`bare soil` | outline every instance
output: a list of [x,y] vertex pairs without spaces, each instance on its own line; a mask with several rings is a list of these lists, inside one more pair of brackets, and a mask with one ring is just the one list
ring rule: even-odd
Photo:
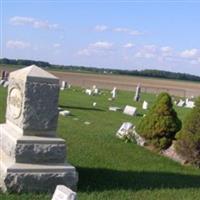
[[173,95],[190,97],[191,96],[200,96],[200,83],[185,81],[167,80],[163,79],[149,78],[131,76],[113,75],[91,74],[81,73],[67,72],[51,71],[53,74],[60,78],[60,80],[64,80],[71,84],[76,86],[80,86],[85,88],[88,87],[92,87],[92,85],[95,85],[100,88],[110,89],[114,87],[117,87],[118,89],[125,90],[134,91],[138,83],[140,83],[142,88],[142,91],[154,93],[158,93],[162,91],[165,91],[170,93]]
[[[172,95],[185,97],[189,97],[193,96],[195,97],[200,96],[200,83],[193,82],[187,81],[181,81],[151,78],[139,77],[134,76],[114,75],[93,74],[85,73],[72,72],[54,71],[52,69],[51,73],[60,78],[60,80],[64,80],[71,84],[75,86],[79,86],[85,88],[90,88],[94,85],[95,85],[99,88],[108,89],[112,89],[113,87],[117,87],[118,89],[130,91],[135,91],[135,89],[138,83],[140,83],[142,88],[143,93],[144,92],[155,93],[159,93],[163,91],[170,93]],[[17,70],[15,68],[7,68],[8,72],[9,71]],[[1,70],[6,69],[5,67],[1,67]]]

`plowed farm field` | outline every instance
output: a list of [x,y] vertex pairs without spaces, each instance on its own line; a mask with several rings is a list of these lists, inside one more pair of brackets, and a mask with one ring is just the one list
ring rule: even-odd
[[64,80],[71,84],[75,86],[80,86],[85,88],[90,87],[92,87],[92,85],[95,85],[100,88],[109,89],[116,87],[119,89],[123,90],[134,91],[138,83],[140,83],[142,88],[143,93],[144,92],[153,93],[158,93],[162,91],[168,92],[173,95],[190,97],[191,96],[200,96],[200,83],[185,81],[167,80],[163,79],[149,78],[131,76],[117,75],[111,75],[93,74],[81,73],[67,72],[51,71],[54,75],[60,78],[60,80]]

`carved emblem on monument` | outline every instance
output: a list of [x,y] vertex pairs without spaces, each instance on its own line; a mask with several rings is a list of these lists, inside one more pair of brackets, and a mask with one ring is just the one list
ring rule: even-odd
[[10,115],[11,116],[15,119],[19,118],[21,114],[22,108],[22,94],[20,88],[16,86],[15,86],[11,88],[9,93],[8,96],[9,94],[8,103],[8,107]]

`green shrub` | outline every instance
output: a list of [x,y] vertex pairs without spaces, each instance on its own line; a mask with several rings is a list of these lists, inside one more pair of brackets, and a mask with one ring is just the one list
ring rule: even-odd
[[186,160],[190,163],[199,167],[200,167],[200,97],[196,100],[195,105],[195,106],[191,111],[186,118],[184,122],[184,125],[182,129],[177,135],[177,141],[175,147],[178,154],[179,154]]
[[143,137],[147,140],[147,143],[149,143],[153,145],[156,149],[164,149],[168,148],[171,144],[173,139],[174,139],[176,132],[178,132],[181,128],[181,121],[178,119],[177,114],[173,107],[172,101],[170,95],[166,93],[161,93],[157,98],[155,103],[144,118],[143,117],[136,128],[136,131]]

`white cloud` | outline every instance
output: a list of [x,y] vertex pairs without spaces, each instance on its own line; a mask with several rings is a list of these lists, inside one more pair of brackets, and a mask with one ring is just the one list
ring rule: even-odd
[[173,49],[171,47],[167,46],[164,46],[160,48],[161,53],[162,57],[168,58],[167,57],[173,56]]
[[137,30],[133,30],[128,28],[122,27],[116,27],[118,28],[114,28],[113,31],[115,32],[119,32],[128,33],[129,35],[136,36],[142,35],[143,33]]
[[8,40],[10,41],[7,41],[6,46],[7,48],[14,49],[23,49],[27,48],[31,46],[30,43],[22,41],[14,40],[16,41],[12,40]]
[[156,56],[152,53],[149,53],[141,51],[137,52],[134,56],[137,58],[153,58]]
[[145,45],[139,49],[138,52],[135,53],[134,57],[139,58],[147,58],[147,59],[156,57],[158,54],[158,49],[156,45]]
[[164,46],[160,48],[163,53],[168,53],[172,51],[172,48],[168,46]]
[[105,41],[98,41],[98,42],[90,44],[89,46],[92,48],[99,49],[111,49],[113,46],[113,44]]
[[130,35],[137,36],[143,35],[143,33],[137,30],[133,30],[129,32]]
[[118,27],[119,28],[114,28],[113,31],[118,32],[128,32],[130,30],[128,28]]
[[114,44],[109,42],[103,41],[97,41],[99,42],[92,43],[87,46],[89,47],[79,50],[77,54],[83,56],[99,55],[102,56],[102,55],[104,56],[110,54],[112,51],[113,45]]
[[108,27],[105,25],[96,25],[94,29],[96,30],[94,31],[101,32],[108,30]]
[[122,46],[125,48],[131,48],[135,45],[132,43],[127,43]]
[[156,45],[144,45],[143,50],[146,51],[151,52],[155,52],[157,49]]
[[77,54],[83,56],[90,56],[91,54],[90,50],[86,48],[85,49],[79,50]]
[[15,16],[11,18],[10,17],[10,21],[11,25],[18,26],[23,26],[28,25],[34,28],[39,29],[43,29],[54,30],[59,29],[59,25],[57,24],[52,24],[45,20],[45,21],[43,20],[39,20],[34,18],[28,17]]
[[60,48],[61,46],[61,44],[59,43],[54,43],[53,46],[55,48]]
[[195,49],[187,49],[181,52],[180,55],[182,58],[196,58],[199,54],[200,56],[200,50],[193,48]]
[[200,57],[197,58],[190,61],[191,64],[196,65],[198,64],[199,66],[200,62]]

